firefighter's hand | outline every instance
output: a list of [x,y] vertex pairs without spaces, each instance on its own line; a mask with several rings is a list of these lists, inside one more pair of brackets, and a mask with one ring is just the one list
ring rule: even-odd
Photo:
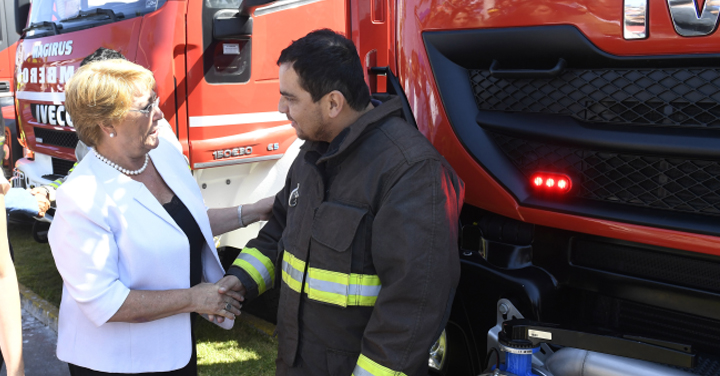
[[31,190],[31,194],[36,198],[38,205],[39,211],[38,216],[42,218],[50,207],[50,202],[48,198],[48,194],[47,190],[41,187],[36,187]]
[[[215,284],[219,286],[218,292],[228,296],[239,302],[243,302],[246,292],[245,288],[238,278],[232,275],[227,275]],[[215,322],[220,323],[224,322],[224,317],[212,315],[208,315],[208,319]]]

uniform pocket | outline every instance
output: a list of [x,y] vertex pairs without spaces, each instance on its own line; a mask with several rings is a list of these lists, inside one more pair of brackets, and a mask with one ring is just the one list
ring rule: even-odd
[[375,301],[367,299],[366,294],[377,295],[373,292],[379,289],[379,281],[376,276],[352,273],[353,264],[358,265],[356,268],[361,271],[364,258],[369,255],[369,232],[371,228],[371,216],[367,210],[334,202],[325,202],[318,207],[314,217],[312,227],[306,290],[309,298],[317,301],[342,307],[350,305],[372,305]]
[[312,234],[312,239],[319,244],[337,252],[344,252],[348,250],[356,237],[358,228],[368,211],[363,209],[332,202],[325,202],[319,206],[313,221]]

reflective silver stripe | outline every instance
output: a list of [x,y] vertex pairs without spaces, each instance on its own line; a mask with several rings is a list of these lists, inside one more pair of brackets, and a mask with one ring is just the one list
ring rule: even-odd
[[290,275],[291,278],[297,281],[302,283],[303,280],[303,276],[304,272],[296,269],[289,263],[283,259],[282,263],[282,267],[285,272]]
[[382,286],[380,285],[372,286],[366,285],[350,284],[349,287],[349,295],[354,295],[372,297],[378,297]]
[[356,365],[356,366],[353,371],[352,375],[355,376],[374,376],[372,373],[359,366],[361,365]]
[[263,263],[254,256],[250,254],[241,252],[237,258],[247,262],[250,264],[259,272],[265,283],[266,289],[273,286],[272,277],[267,269]]
[[308,284],[311,289],[318,290],[324,292],[332,293],[341,295],[346,296],[348,295],[348,286],[340,283],[325,281],[308,277]]

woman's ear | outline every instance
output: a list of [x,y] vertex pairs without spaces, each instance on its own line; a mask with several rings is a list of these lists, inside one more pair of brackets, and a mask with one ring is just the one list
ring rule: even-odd
[[109,124],[98,124],[98,125],[105,135],[106,135],[111,138],[114,138],[117,134],[117,133],[114,126]]

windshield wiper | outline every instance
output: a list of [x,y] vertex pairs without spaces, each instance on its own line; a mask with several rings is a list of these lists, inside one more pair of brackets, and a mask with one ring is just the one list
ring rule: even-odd
[[23,29],[23,34],[31,30],[46,28],[51,28],[53,31],[55,36],[59,34],[59,30],[63,28],[62,26],[50,21],[41,21],[43,22],[31,23],[27,28]]
[[113,21],[111,22],[116,22],[120,18],[124,18],[124,15],[121,13],[117,14],[111,9],[95,8],[90,10],[84,11],[82,10],[75,16],[60,20],[60,22],[70,22],[92,17],[100,15],[104,15],[109,17]]

